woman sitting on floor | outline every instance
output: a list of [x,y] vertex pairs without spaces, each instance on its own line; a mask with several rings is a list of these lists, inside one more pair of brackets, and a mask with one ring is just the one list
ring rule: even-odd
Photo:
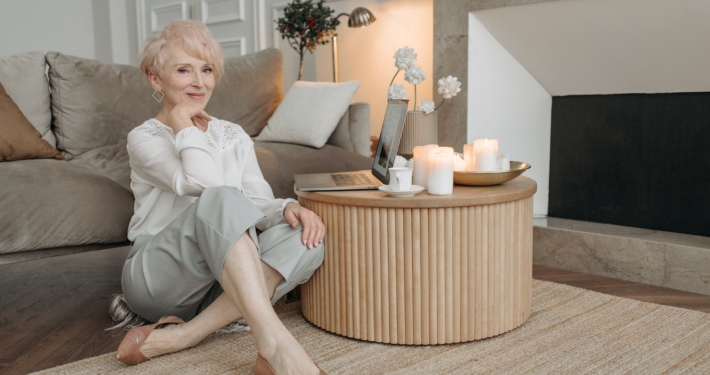
[[150,80],[156,100],[163,101],[163,110],[128,134],[132,190],[135,196],[135,211],[129,225],[128,237],[132,245],[123,269],[122,286],[125,298],[113,301],[111,311],[114,318],[131,319],[136,316],[117,316],[128,308],[146,320],[158,323],[131,329],[118,347],[117,359],[128,364],[135,364],[160,355],[190,348],[218,329],[240,318],[245,319],[254,335],[258,351],[256,373],[301,374],[318,374],[320,370],[275,314],[271,304],[299,284],[306,281],[323,261],[324,225],[318,216],[291,199],[275,199],[259,168],[252,140],[239,125],[210,117],[204,109],[223,70],[223,56],[219,46],[202,22],[179,20],[168,25],[157,35],[146,40],[142,47],[140,66]]

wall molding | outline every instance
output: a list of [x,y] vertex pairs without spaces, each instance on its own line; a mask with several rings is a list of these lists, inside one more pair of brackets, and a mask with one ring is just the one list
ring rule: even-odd
[[210,17],[209,12],[209,3],[222,2],[225,0],[201,0],[201,20],[204,24],[209,25],[233,21],[241,22],[245,21],[244,0],[231,0],[234,1],[238,1],[238,11],[237,13],[218,15]]
[[[253,10],[252,15],[254,22],[254,46],[255,52],[269,47],[267,42],[266,31],[267,17],[265,0],[251,0],[253,3]],[[146,27],[146,0],[135,0],[136,7],[137,45],[141,46],[144,40],[150,35]],[[224,17],[216,17],[204,19],[206,12],[204,6],[208,3],[216,0],[199,0],[202,7],[202,22],[208,25],[232,21],[246,21],[245,0],[239,0],[240,11],[238,16],[231,15]],[[161,6],[161,7],[170,6],[177,4],[184,4],[182,12],[184,19],[189,19],[189,6],[188,1],[183,1]],[[242,45],[242,50],[246,51],[246,38],[240,37]],[[234,39],[228,39],[227,42],[232,42]],[[287,4],[283,2],[283,7]]]

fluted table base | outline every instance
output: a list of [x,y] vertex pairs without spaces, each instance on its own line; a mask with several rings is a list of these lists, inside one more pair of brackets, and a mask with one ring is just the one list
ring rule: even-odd
[[328,331],[352,338],[378,342],[414,345],[423,345],[465,342],[495,336],[520,326],[528,319],[531,309],[532,253],[532,196],[514,201],[488,205],[439,208],[385,208],[354,206],[326,203],[300,197],[301,204],[320,215],[327,228],[324,263],[307,283],[301,286],[302,311],[307,320]]

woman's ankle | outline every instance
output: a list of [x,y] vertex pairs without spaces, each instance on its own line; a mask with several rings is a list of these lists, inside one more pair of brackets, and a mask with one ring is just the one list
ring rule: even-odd
[[292,338],[277,332],[265,335],[257,341],[257,350],[267,362],[276,354],[279,349],[280,343],[282,346],[285,342],[289,342]]
[[180,325],[172,333],[174,337],[175,342],[183,349],[191,348],[196,345],[200,342],[207,336],[195,329],[194,325],[192,325],[188,322]]

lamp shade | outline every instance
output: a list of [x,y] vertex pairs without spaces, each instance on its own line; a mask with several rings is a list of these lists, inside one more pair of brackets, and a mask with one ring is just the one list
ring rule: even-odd
[[354,28],[366,26],[376,21],[376,19],[372,12],[367,9],[362,7],[358,7],[353,10],[350,15],[348,21],[348,27]]

